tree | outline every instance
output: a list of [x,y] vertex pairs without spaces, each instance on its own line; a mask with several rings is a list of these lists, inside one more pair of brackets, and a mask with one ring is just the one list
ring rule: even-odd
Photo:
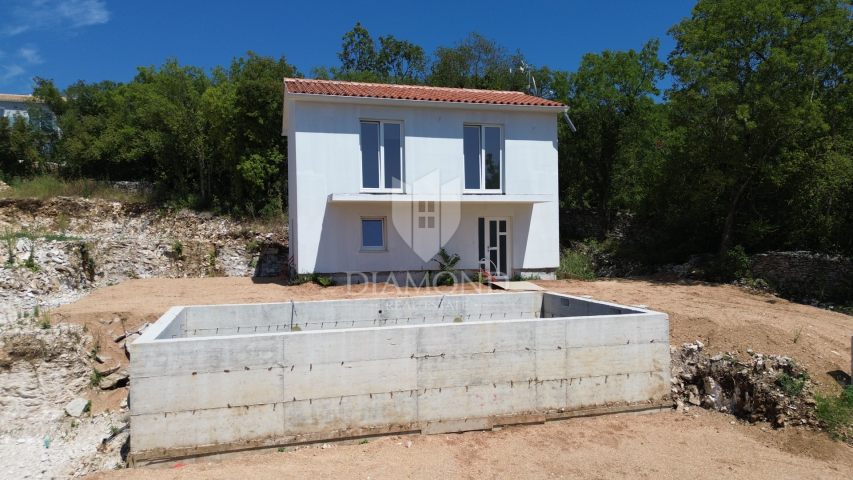
[[511,55],[506,48],[476,32],[472,32],[465,38],[455,43],[453,47],[437,47],[427,80],[428,84],[436,86],[501,90],[526,91],[527,81],[526,73],[519,68],[524,64],[524,57],[519,51]]
[[377,56],[377,67],[383,77],[391,83],[417,84],[423,81],[428,60],[422,48],[408,41],[395,39],[391,34],[386,37],[379,37],[380,45],[380,50]]
[[645,171],[652,169],[660,154],[660,139],[665,126],[662,106],[655,104],[653,97],[661,94],[655,84],[664,77],[666,65],[658,59],[659,40],[651,40],[639,51],[604,51],[600,54],[590,53],[584,55],[578,70],[563,81],[552,81],[557,85],[568,82],[567,89],[557,97],[571,107],[572,115],[579,128],[577,132],[569,135],[566,128],[560,138],[560,182],[565,204],[575,207],[595,207],[605,230],[609,228],[610,213],[615,209],[634,210],[645,194],[642,181]]
[[357,22],[353,30],[346,33],[342,38],[342,51],[338,54],[341,64],[341,73],[346,74],[354,73],[375,72],[377,56],[374,43],[367,30]]
[[781,173],[790,166],[791,158],[786,152],[804,147],[805,135],[823,127],[820,78],[830,66],[830,45],[827,35],[841,7],[833,0],[699,0],[692,13],[669,31],[678,44],[669,59],[675,85],[668,93],[673,114],[673,123],[684,130],[685,145],[678,158],[687,165],[694,186],[693,199],[709,205],[719,205],[719,254],[724,254],[731,245],[737,215],[743,200],[757,184]]

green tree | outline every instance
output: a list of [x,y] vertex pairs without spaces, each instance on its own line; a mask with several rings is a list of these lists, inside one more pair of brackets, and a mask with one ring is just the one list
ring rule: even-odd
[[354,28],[343,36],[342,50],[338,55],[341,65],[341,73],[346,74],[356,73],[375,72],[376,68],[377,55],[374,42],[366,29],[357,22]]
[[426,80],[428,84],[435,86],[500,90],[526,91],[527,81],[527,74],[521,67],[524,63],[524,56],[517,51],[511,55],[506,48],[476,32],[472,33],[455,43],[453,47],[438,47],[434,54],[434,60],[430,66],[430,72]]
[[787,152],[802,149],[808,144],[806,137],[823,128],[820,79],[830,66],[830,44],[828,37],[841,8],[835,0],[699,0],[692,13],[669,31],[678,44],[669,59],[675,85],[668,93],[674,124],[683,131],[684,145],[678,157],[691,181],[689,196],[693,202],[709,206],[711,222],[720,232],[718,247],[721,256],[731,246],[737,215],[745,199],[763,182],[777,178],[789,168],[792,158]]
[[557,97],[569,106],[579,131],[570,134],[566,128],[561,131],[559,148],[560,164],[560,182],[564,205],[577,208],[595,208],[605,230],[609,228],[610,214],[615,209],[636,210],[646,193],[644,179],[646,172],[653,170],[660,161],[661,140],[666,127],[664,106],[655,103],[654,97],[661,94],[655,84],[664,77],[666,66],[658,57],[659,40],[651,40],[639,51],[604,51],[600,54],[590,53],[583,56],[579,69],[564,80],[555,81],[555,85],[566,83],[568,88]]

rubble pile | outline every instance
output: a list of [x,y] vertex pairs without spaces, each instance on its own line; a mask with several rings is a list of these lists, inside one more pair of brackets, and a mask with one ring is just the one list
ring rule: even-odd
[[701,407],[731,414],[752,423],[767,422],[778,428],[789,426],[803,426],[818,427],[820,423],[815,416],[816,403],[812,391],[812,384],[804,367],[788,357],[765,355],[748,350],[749,357],[745,360],[737,359],[737,352],[719,353],[710,356],[705,350],[701,341],[692,344],[686,343],[680,349],[671,345],[671,372],[672,392],[678,410],[689,412],[691,407]]

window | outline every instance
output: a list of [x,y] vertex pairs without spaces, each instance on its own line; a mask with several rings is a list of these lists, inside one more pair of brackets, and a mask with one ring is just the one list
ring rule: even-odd
[[403,153],[402,134],[402,124],[391,122],[376,122],[362,121],[361,126],[362,187],[367,190],[402,190]]
[[386,250],[385,237],[385,222],[384,218],[362,218],[362,241],[361,250],[368,251],[382,251]]
[[0,117],[6,116],[5,115],[5,109],[1,108],[0,109]]
[[502,149],[501,126],[486,126],[464,125],[463,142],[465,190],[490,191],[500,191],[502,187]]

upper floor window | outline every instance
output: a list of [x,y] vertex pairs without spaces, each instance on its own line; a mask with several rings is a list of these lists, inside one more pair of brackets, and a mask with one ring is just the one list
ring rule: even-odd
[[402,190],[403,152],[403,139],[402,123],[396,122],[372,121],[362,121],[361,126],[362,190]]
[[465,190],[472,191],[499,191],[502,187],[502,130],[501,126],[477,125],[465,125],[463,137],[464,163],[464,180]]

